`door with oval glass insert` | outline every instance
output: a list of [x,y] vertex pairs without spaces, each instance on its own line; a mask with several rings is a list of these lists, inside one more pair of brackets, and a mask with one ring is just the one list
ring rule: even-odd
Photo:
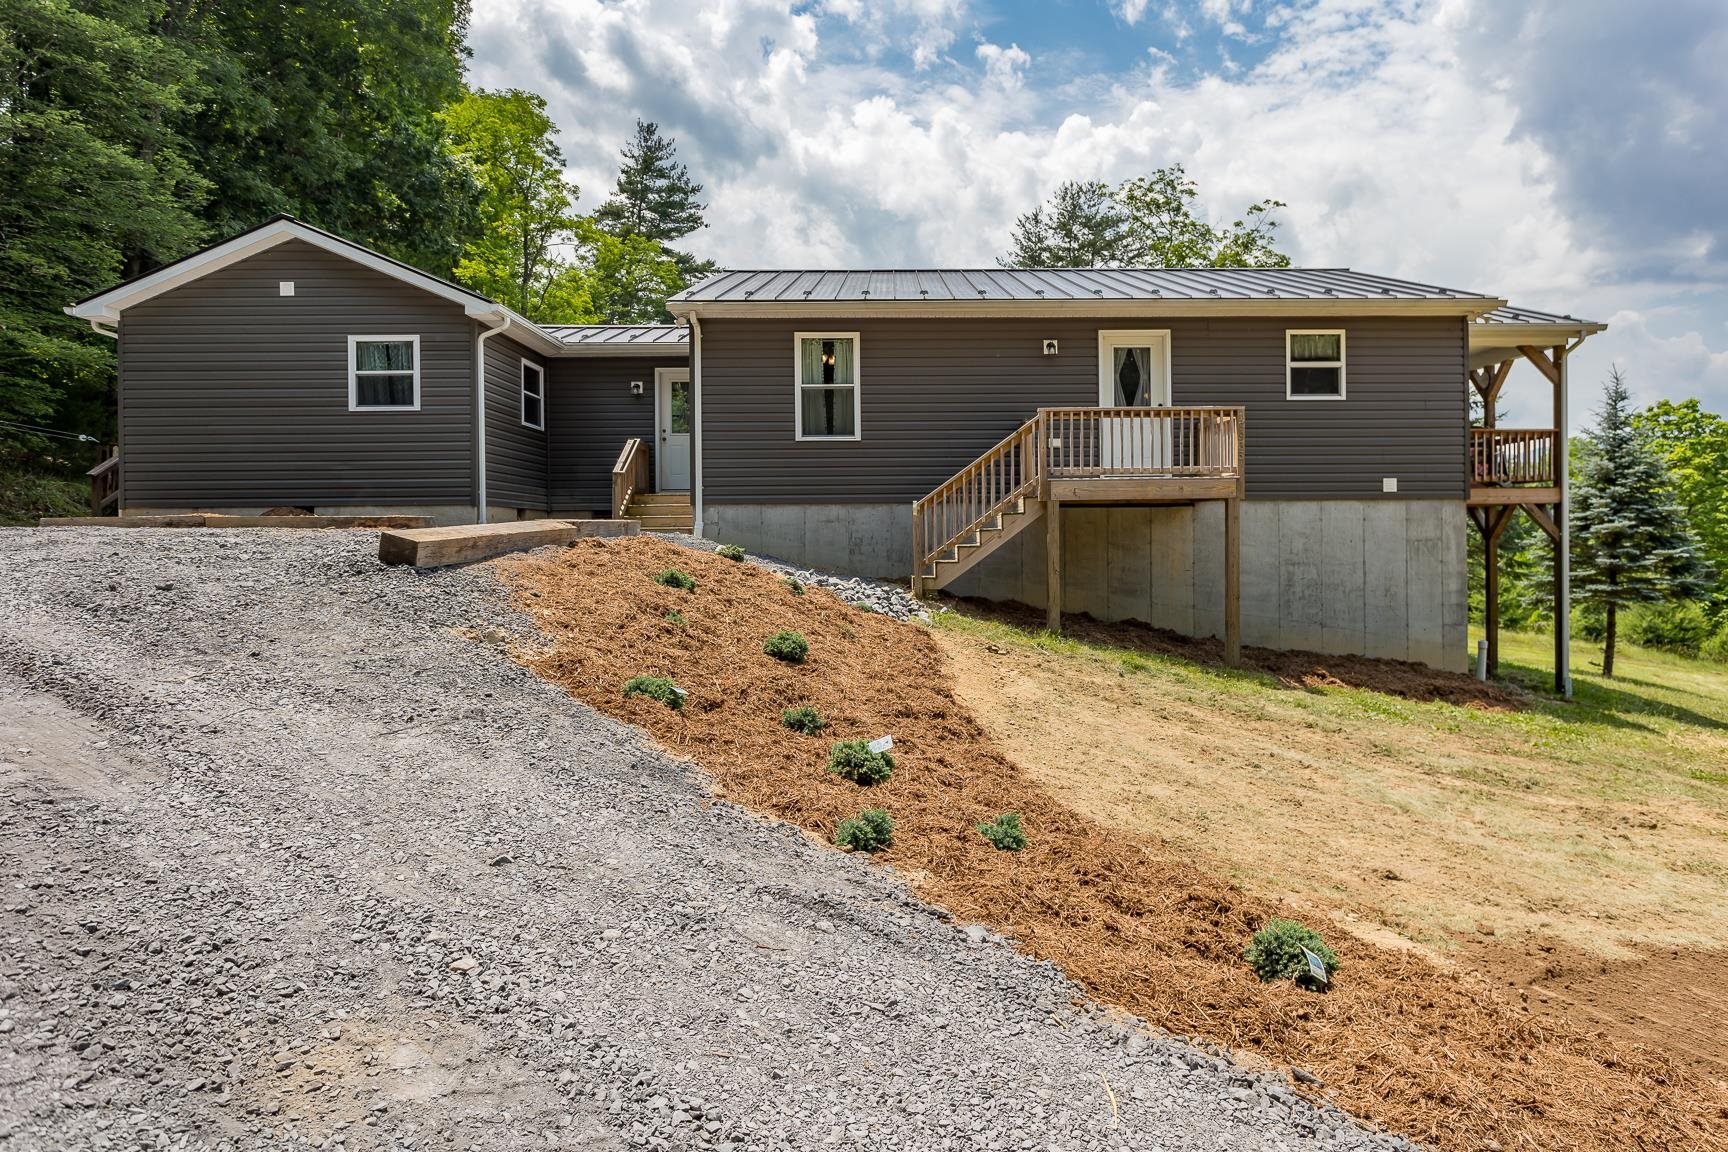
[[[1168,468],[1173,457],[1169,421],[1155,418],[1149,410],[1170,405],[1169,358],[1169,332],[1164,330],[1103,331],[1099,335],[1099,405],[1119,411],[1099,419],[1099,464],[1108,470]],[[1148,408],[1146,417],[1120,413],[1121,409]]]

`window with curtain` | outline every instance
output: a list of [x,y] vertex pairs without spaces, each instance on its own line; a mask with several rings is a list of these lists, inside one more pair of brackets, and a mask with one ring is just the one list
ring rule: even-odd
[[524,359],[521,363],[521,421],[523,425],[538,430],[544,428],[544,381],[542,368]]
[[1293,399],[1343,399],[1345,394],[1345,333],[1341,331],[1287,331],[1287,397]]
[[858,439],[860,405],[858,371],[858,336],[851,334],[799,334],[797,362],[798,439]]
[[350,410],[416,410],[419,405],[418,336],[356,336],[349,339],[350,363]]

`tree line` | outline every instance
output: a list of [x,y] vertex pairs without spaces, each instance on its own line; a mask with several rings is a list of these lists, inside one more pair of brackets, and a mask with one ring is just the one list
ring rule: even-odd
[[702,190],[654,124],[641,123],[624,147],[618,184],[597,212],[580,215],[544,100],[529,92],[472,90],[466,83],[468,0],[325,0],[310,6],[235,0],[0,0],[0,452],[52,460],[54,444],[20,425],[112,438],[113,343],[62,314],[63,306],[284,212],[499,300],[537,320],[636,323],[663,319],[665,299],[712,266],[676,246],[703,226]]

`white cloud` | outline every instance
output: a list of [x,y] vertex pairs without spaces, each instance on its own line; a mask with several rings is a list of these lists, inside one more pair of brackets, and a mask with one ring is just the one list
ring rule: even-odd
[[1120,19],[1131,26],[1137,24],[1145,14],[1149,6],[1149,0],[1111,0],[1111,9]]
[[[1530,127],[1516,85],[1493,82],[1477,38],[1486,0],[1314,0],[1295,15],[1279,14],[1277,42],[1241,73],[1178,83],[1161,64],[1113,77],[1046,77],[1030,69],[1032,50],[980,39],[969,60],[946,54],[971,14],[959,0],[835,0],[795,11],[783,0],[710,0],[696,17],[682,0],[496,0],[476,6],[474,81],[531,87],[547,95],[576,175],[595,204],[616,174],[616,152],[637,116],[658,121],[708,188],[710,225],[690,246],[731,266],[989,264],[1006,246],[1012,221],[1066,179],[1119,180],[1178,160],[1188,166],[1210,207],[1224,217],[1267,195],[1288,201],[1284,242],[1300,264],[1343,265],[1506,295],[1527,306],[1590,315],[1652,315],[1663,286],[1624,283],[1612,231],[1577,217],[1568,179],[1578,160],[1558,158]],[[1631,319],[1584,346],[1576,378],[1595,370],[1596,347],[1650,360],[1677,395],[1718,378],[1728,331],[1702,328],[1703,305],[1668,316],[1645,338]],[[1240,19],[1251,6],[1238,0],[1209,0],[1200,14],[1218,24]],[[1130,24],[1146,16],[1146,2],[1119,0],[1115,12]],[[1704,284],[1701,299],[1728,300],[1724,286]]]

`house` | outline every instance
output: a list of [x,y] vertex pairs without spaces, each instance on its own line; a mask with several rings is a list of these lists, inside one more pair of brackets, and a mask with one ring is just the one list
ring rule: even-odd
[[[1565,356],[1602,324],[1513,308],[1502,298],[1336,269],[733,271],[708,277],[669,302],[677,326],[539,326],[491,301],[285,216],[68,309],[120,340],[119,506],[126,511],[258,510],[268,505],[426,512],[445,520],[629,514],[815,567],[1045,607],[1155,625],[1239,643],[1411,659],[1454,670],[1466,667],[1466,533],[1475,526],[1493,563],[1503,526],[1520,507],[1558,539],[1565,529]],[[1553,388],[1552,423],[1536,430],[1496,427],[1495,403],[1515,361],[1533,362]],[[1564,548],[1557,550],[1556,599],[1565,599]],[[1471,393],[1487,404],[1480,426],[1472,426]],[[1563,628],[1556,673],[1565,682]]]

